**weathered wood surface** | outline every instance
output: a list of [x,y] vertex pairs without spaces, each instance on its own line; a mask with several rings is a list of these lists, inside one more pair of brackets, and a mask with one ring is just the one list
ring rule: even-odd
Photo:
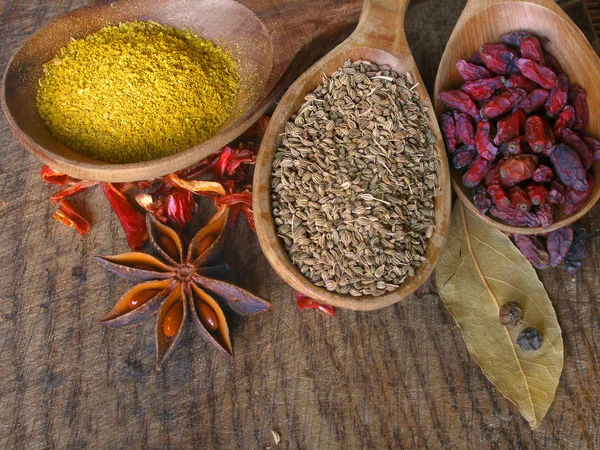
[[[459,331],[439,299],[431,280],[406,302],[370,314],[339,311],[335,320],[315,311],[296,311],[291,290],[280,281],[264,259],[254,237],[241,222],[231,238],[226,260],[237,267],[239,283],[274,302],[273,311],[241,322],[232,330],[236,357],[227,361],[190,330],[183,343],[160,373],[154,371],[153,323],[149,322],[128,330],[103,329],[97,322],[129,285],[104,272],[92,259],[93,254],[111,254],[126,250],[124,236],[100,191],[89,192],[77,199],[94,223],[92,231],[83,239],[51,219],[53,208],[47,199],[53,189],[43,184],[38,175],[40,164],[18,145],[1,119],[0,130],[0,447],[9,449],[84,448],[249,448],[347,449],[358,448],[600,448],[600,274],[597,262],[599,250],[600,207],[595,207],[582,223],[593,233],[585,265],[573,282],[564,268],[542,272],[542,279],[555,305],[565,340],[565,368],[553,407],[539,429],[532,432],[513,406],[494,389],[469,357]],[[465,1],[437,0],[411,6],[407,19],[407,33],[425,83],[431,89],[441,52]],[[28,35],[52,18],[87,3],[83,0],[0,1],[0,67],[4,67],[10,55]],[[275,430],[283,437],[279,447],[275,447],[270,430]],[[579,4],[572,9],[582,21]]]

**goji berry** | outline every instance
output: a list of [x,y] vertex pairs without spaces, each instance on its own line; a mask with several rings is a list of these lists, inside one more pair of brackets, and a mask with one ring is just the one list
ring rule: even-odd
[[566,145],[561,143],[556,146],[550,157],[554,170],[561,182],[566,186],[579,191],[584,191],[589,187],[586,178],[586,171],[577,152]]
[[456,67],[462,78],[466,81],[474,81],[486,78],[490,78],[491,76],[490,72],[484,67],[468,62],[462,59],[456,62]]
[[591,194],[593,189],[594,179],[592,175],[588,171],[586,178],[588,186],[586,190],[582,191],[578,191],[574,189],[568,190],[564,196],[563,203],[564,204],[563,211],[566,214],[571,215],[578,211],[585,203]]
[[528,142],[525,136],[520,136],[500,145],[499,150],[506,155],[510,155],[515,156],[523,153],[527,150],[529,150]]
[[552,225],[553,221],[554,213],[554,205],[550,203],[545,203],[538,206],[536,210],[535,214],[539,221],[541,226],[544,228],[548,228]]
[[487,193],[486,189],[481,186],[476,186],[473,190],[473,202],[474,206],[478,209],[481,214],[486,214],[488,210],[492,207],[492,201]]
[[573,242],[574,233],[571,226],[565,226],[548,234],[546,245],[548,253],[550,258],[549,262],[552,267],[558,267],[564,260]]
[[554,174],[551,168],[547,166],[543,165],[539,165],[534,174],[532,178],[538,183],[542,183],[549,182],[551,181],[554,175]]
[[492,161],[496,158],[498,152],[498,148],[493,144],[491,136],[492,134],[492,126],[490,122],[480,122],[477,126],[476,137],[475,141],[477,153],[483,158]]
[[510,202],[511,207],[525,211],[530,211],[532,203],[529,198],[526,192],[519,187],[516,186],[508,191],[508,195]]
[[518,74],[513,74],[507,79],[503,79],[505,87],[510,88],[519,88],[524,90],[530,92],[540,87],[535,83],[522,75],[517,73]]
[[504,119],[498,121],[497,126],[497,133],[494,142],[497,145],[502,144],[518,137],[523,133],[526,118],[525,114],[522,110],[518,110]]
[[523,75],[546,89],[553,89],[556,82],[556,75],[552,70],[529,59],[521,58],[516,60],[516,64],[519,70]]
[[487,188],[487,193],[491,198],[496,207],[503,209],[511,206],[511,201],[506,194],[504,190],[500,185],[496,184],[497,185],[492,185]]
[[465,146],[461,146],[460,148],[456,150],[453,154],[452,161],[454,169],[461,169],[470,165],[474,160],[477,155],[476,149]]
[[545,105],[545,109],[549,117],[553,117],[560,113],[563,110],[567,103],[569,86],[569,79],[568,75],[563,73],[557,76],[555,86],[551,91]]

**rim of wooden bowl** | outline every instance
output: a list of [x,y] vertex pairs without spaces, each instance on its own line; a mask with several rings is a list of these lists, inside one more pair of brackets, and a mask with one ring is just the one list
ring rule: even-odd
[[[486,214],[482,214],[474,205],[471,198],[472,189],[465,188],[461,182],[463,171],[449,167],[453,190],[465,207],[479,219],[489,225],[506,233],[513,234],[530,235],[545,234],[572,224],[587,214],[600,198],[600,162],[595,162],[592,166],[596,187],[586,202],[577,212],[572,215],[565,217],[560,207],[554,213],[555,222],[548,228],[538,227],[533,228],[512,226],[506,224]],[[558,12],[539,4],[528,2],[506,2],[492,4],[468,16],[464,21],[462,15],[454,30],[450,39],[464,28],[479,19],[479,15],[492,8],[503,8],[515,3],[525,3],[532,9],[543,8],[571,29],[572,36],[576,37],[576,43],[586,46],[587,50],[595,54],[591,46],[583,34],[562,10]],[[446,61],[450,56],[447,45],[439,65],[436,80],[434,94],[434,107],[438,121],[446,106],[438,98],[442,81],[441,72],[443,66],[450,68],[450,73],[455,74],[455,78],[460,78],[454,61]],[[462,57],[467,59],[472,55],[473,51],[464,51]],[[536,35],[543,35],[537,30],[529,30]],[[444,90],[457,88],[448,87],[444,86]],[[589,85],[587,90],[582,84],[586,92],[590,92]],[[475,43],[479,46],[484,43]],[[446,79],[451,76],[447,73]],[[600,59],[597,65],[600,67]],[[555,57],[559,58],[551,51]]]

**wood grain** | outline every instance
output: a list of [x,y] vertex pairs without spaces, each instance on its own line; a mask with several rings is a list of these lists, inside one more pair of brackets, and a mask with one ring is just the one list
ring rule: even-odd
[[[100,191],[92,191],[77,199],[95,226],[85,239],[50,219],[53,208],[46,199],[54,189],[43,184],[38,175],[40,164],[14,140],[4,119],[0,124],[0,373],[0,449],[94,449],[157,448],[238,449],[487,448],[600,449],[600,273],[596,262],[600,256],[600,208],[594,208],[582,223],[593,235],[584,267],[573,282],[564,268],[542,272],[541,277],[555,305],[564,336],[565,367],[554,404],[538,431],[532,432],[513,406],[494,389],[468,355],[458,329],[440,301],[431,280],[403,303],[372,313],[339,312],[335,320],[314,311],[296,311],[292,290],[282,283],[261,254],[255,237],[240,223],[232,235],[226,259],[237,267],[238,283],[273,302],[272,312],[239,322],[232,330],[235,358],[231,361],[222,358],[191,330],[160,374],[154,371],[153,322],[127,330],[104,329],[97,323],[129,285],[104,272],[91,256],[95,254],[113,254],[126,250],[124,236]],[[407,36],[426,86],[432,89],[436,70],[446,42],[465,2],[454,0],[436,0],[410,7],[407,18]],[[29,35],[50,19],[84,4],[85,0],[7,0],[0,2],[0,68]],[[276,448],[270,430],[277,430],[283,440]]]

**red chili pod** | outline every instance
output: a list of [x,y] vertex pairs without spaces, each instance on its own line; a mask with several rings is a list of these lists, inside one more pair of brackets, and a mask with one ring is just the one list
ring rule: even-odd
[[498,74],[505,74],[509,72],[518,56],[516,52],[503,44],[489,44],[489,43],[482,46],[479,52],[481,58],[488,69],[492,72]]
[[124,195],[120,192],[110,183],[101,183],[101,187],[113,210],[117,216],[125,233],[128,244],[134,250],[140,249],[148,239],[148,232],[145,218],[127,199]]
[[575,111],[575,122],[573,126],[574,130],[583,134],[589,122],[589,111],[586,98],[586,92],[578,85],[573,85],[570,90],[568,98],[569,105],[572,105]]
[[464,186],[468,188],[472,188],[481,183],[489,169],[491,165],[490,161],[485,159],[478,156],[473,163],[465,173],[462,178],[462,182]]
[[562,111],[557,118],[554,124],[553,128],[554,134],[557,139],[561,139],[563,133],[565,129],[570,128],[574,125],[575,119],[575,110],[571,105],[567,105]]
[[539,40],[534,36],[527,36],[521,40],[520,45],[520,50],[522,58],[525,58],[536,62],[542,65],[545,65],[545,60],[542,48]]
[[466,81],[473,81],[491,77],[490,72],[484,67],[468,62],[462,59],[456,62],[456,67],[462,78]]
[[549,91],[542,89],[535,89],[528,94],[521,102],[519,105],[519,109],[523,110],[527,115],[531,114],[541,108],[545,103],[549,95]]
[[474,100],[481,101],[486,100],[492,96],[495,92],[504,86],[502,76],[498,76],[493,78],[486,78],[464,83],[460,89],[467,94]]
[[529,59],[521,58],[516,60],[516,64],[519,70],[523,75],[546,89],[553,89],[556,82],[556,75],[552,70]]
[[481,117],[484,118],[491,119],[496,118],[518,107],[520,103],[527,95],[526,91],[516,88],[514,89],[509,89],[493,97],[481,108],[480,113]]
[[523,133],[526,118],[525,114],[522,110],[518,110],[504,119],[498,121],[497,126],[497,133],[494,142],[497,145],[502,144],[518,137]]
[[579,155],[581,161],[586,169],[590,168],[593,161],[593,152],[583,140],[575,133],[569,129],[565,129],[562,136],[563,143],[575,150]]
[[52,217],[58,221],[69,227],[75,228],[78,233],[82,236],[86,234],[90,230],[90,225],[88,221],[82,217],[76,209],[69,203],[65,200],[60,200],[60,208],[54,213]]
[[47,183],[54,184],[61,186],[67,183],[69,176],[53,169],[46,165],[44,165],[40,171],[40,175],[43,181]]
[[560,113],[563,110],[567,103],[569,87],[569,78],[567,74],[564,73],[557,76],[556,83],[549,96],[545,104],[545,108],[548,116],[553,117]]
[[492,161],[496,158],[498,152],[498,148],[493,144],[492,137],[492,124],[489,122],[480,122],[477,126],[475,141],[475,146],[478,153],[482,158]]
[[453,153],[457,148],[455,120],[451,112],[446,112],[441,115],[440,120],[440,125],[446,148],[449,153]]
[[454,109],[456,109],[478,119],[479,117],[479,113],[476,106],[472,100],[468,95],[463,92],[459,90],[452,90],[450,91],[441,92],[437,95],[439,99],[448,106]]
[[51,203],[55,204],[66,198],[73,196],[85,191],[94,186],[100,182],[89,180],[83,180],[77,182],[73,184],[68,185],[60,191],[51,196],[50,199]]
[[462,143],[467,146],[471,148],[475,146],[475,132],[472,120],[467,114],[458,111],[454,111],[454,119],[456,131],[456,139],[457,143]]
[[529,146],[536,153],[543,153],[548,156],[550,155],[555,145],[555,139],[552,130],[546,121],[541,116],[529,116],[525,123],[525,132]]
[[331,316],[331,317],[335,317],[336,313],[334,307],[328,305],[324,305],[317,302],[301,293],[297,292],[296,297],[297,308],[300,310],[307,309],[316,309],[325,313]]

